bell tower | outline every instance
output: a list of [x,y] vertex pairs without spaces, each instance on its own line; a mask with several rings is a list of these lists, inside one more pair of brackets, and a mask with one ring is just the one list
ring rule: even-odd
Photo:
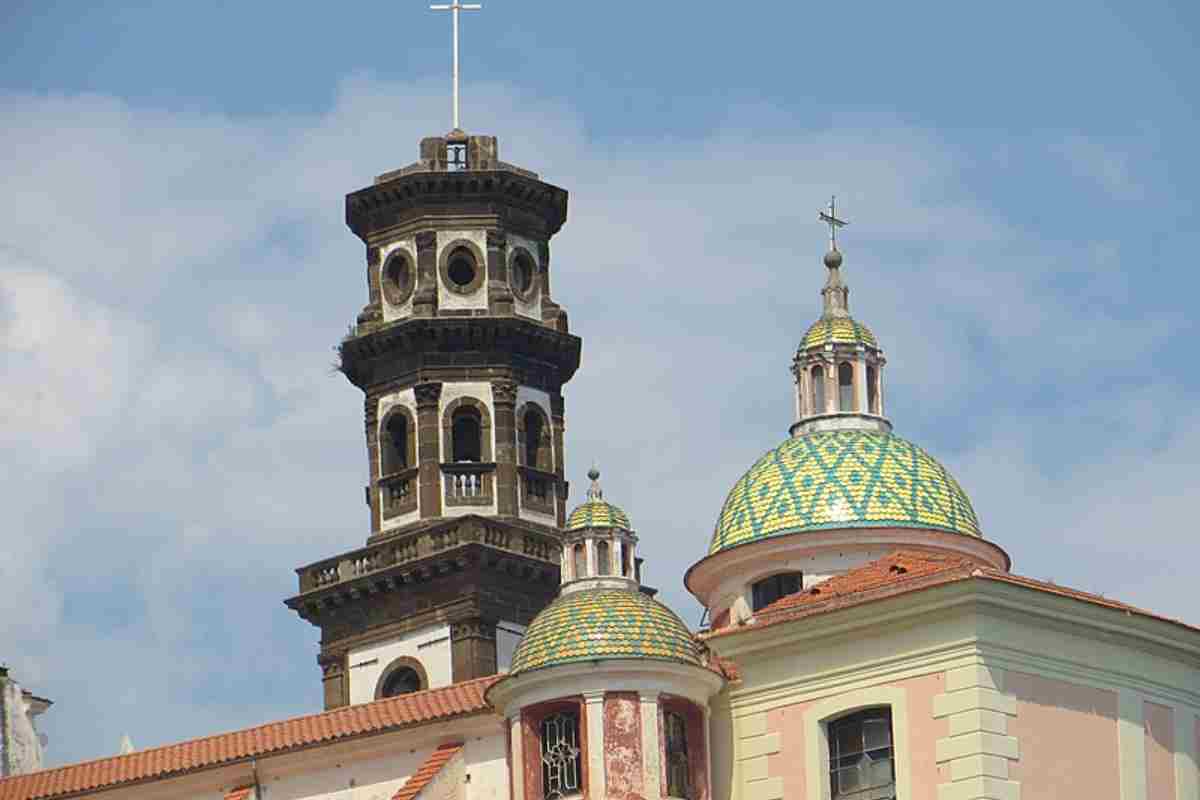
[[567,191],[540,180],[536,174],[500,161],[496,137],[468,135],[457,128],[445,136],[423,139],[417,163],[377,177],[372,185],[346,196],[346,223],[366,247],[368,302],[338,349],[341,372],[363,392],[370,531],[364,547],[298,569],[300,593],[285,603],[320,629],[325,708],[331,708],[488,675],[505,668],[526,624],[555,597],[560,579],[561,535],[567,490],[563,466],[564,386],[579,366],[582,340],[568,332],[567,314],[551,297],[550,240],[566,221]]

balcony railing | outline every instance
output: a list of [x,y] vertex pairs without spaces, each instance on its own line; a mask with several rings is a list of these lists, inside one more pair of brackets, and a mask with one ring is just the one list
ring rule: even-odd
[[496,463],[462,462],[441,464],[445,492],[445,502],[447,506],[485,506],[492,504],[493,492],[493,481]]
[[520,478],[521,496],[522,507],[534,511],[550,515],[554,514],[554,500],[558,480],[556,475],[526,466],[522,466],[518,468]]
[[389,519],[417,510],[417,482],[418,468],[411,468],[395,473],[382,476],[378,481],[382,514],[384,520]]

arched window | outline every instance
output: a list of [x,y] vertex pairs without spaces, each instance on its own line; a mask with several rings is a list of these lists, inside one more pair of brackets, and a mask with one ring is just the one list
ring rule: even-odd
[[622,575],[625,577],[630,577],[631,570],[630,557],[630,543],[627,541],[621,543],[621,549]]
[[388,475],[403,471],[409,467],[409,426],[407,416],[401,412],[394,412],[386,420],[381,433],[381,474]]
[[579,744],[579,714],[572,712],[559,712],[543,719],[540,727],[543,797],[547,800],[556,800],[581,792],[581,750]]
[[525,465],[531,468],[549,470],[549,464],[539,464],[539,453],[543,431],[543,417],[536,409],[531,408],[524,414],[524,439],[523,443],[525,454]]
[[848,362],[841,362],[838,367],[839,406],[839,410],[843,412],[855,411],[855,407],[853,366]]
[[757,582],[752,587],[752,605],[755,612],[759,611],[782,597],[800,592],[802,585],[802,572],[789,572],[772,575]]
[[894,766],[891,709],[884,707],[863,710],[830,722],[828,728],[831,799],[836,800],[861,800],[867,798],[891,798],[895,796],[895,771]]
[[607,575],[611,574],[611,560],[609,543],[605,541],[596,541],[596,548],[597,566],[596,575]]
[[573,548],[574,566],[574,575],[575,579],[579,579],[587,577],[586,550],[584,543],[580,542],[575,544]]
[[385,669],[377,686],[375,697],[379,699],[411,693],[428,688],[427,679],[420,663],[414,659],[402,656],[394,661]]
[[820,414],[826,412],[826,399],[824,382],[825,376],[824,370],[822,366],[818,365],[812,368],[810,376],[811,396],[811,405],[813,414]]
[[881,414],[878,399],[878,372],[875,366],[868,365],[866,372],[868,405],[869,412],[873,414]]
[[478,410],[470,407],[464,407],[455,411],[452,422],[453,461],[458,462],[481,462],[481,422]]
[[687,722],[684,716],[676,712],[666,712],[664,716],[667,793],[670,798],[691,798],[690,772],[687,735]]

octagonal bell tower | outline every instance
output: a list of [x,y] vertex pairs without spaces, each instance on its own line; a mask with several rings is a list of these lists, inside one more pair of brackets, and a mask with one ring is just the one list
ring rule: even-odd
[[346,223],[366,247],[368,302],[339,348],[341,372],[364,393],[365,440],[370,480],[364,491],[371,522],[366,547],[299,569],[300,593],[286,603],[322,630],[321,654],[327,708],[488,675],[505,668],[526,623],[556,596],[567,486],[563,476],[564,386],[580,364],[581,340],[568,332],[567,314],[551,297],[549,241],[565,222],[568,192],[499,159],[496,137],[468,135],[457,128],[445,136],[423,139],[418,163],[378,176],[372,185],[346,196]]

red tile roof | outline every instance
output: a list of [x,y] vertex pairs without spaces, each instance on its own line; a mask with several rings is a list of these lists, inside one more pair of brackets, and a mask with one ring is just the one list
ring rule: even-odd
[[489,709],[483,693],[502,676],[492,676],[443,687],[263,725],[251,728],[9,778],[0,779],[0,800],[36,800],[110,788],[133,782],[155,779],[348,738],[379,733],[482,712]]
[[255,790],[255,786],[245,786],[228,791],[224,796],[224,800],[249,800],[254,794]]
[[391,800],[415,800],[422,790],[428,786],[445,765],[463,749],[463,743],[456,743],[444,744],[435,749],[417,770],[393,796]]
[[1200,633],[1200,628],[1098,595],[985,567],[959,557],[915,551],[898,551],[829,579],[807,590],[781,598],[755,614],[753,620],[743,625],[733,625],[708,632],[703,638],[710,639],[817,615],[882,599],[959,581],[977,579],[1001,582],[1163,621]]

